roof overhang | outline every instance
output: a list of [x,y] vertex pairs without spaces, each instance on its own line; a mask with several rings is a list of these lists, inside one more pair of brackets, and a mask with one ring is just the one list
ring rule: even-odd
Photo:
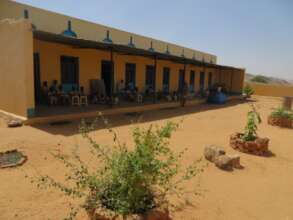
[[185,64],[191,64],[202,67],[211,68],[231,70],[239,70],[239,68],[208,63],[192,59],[176,56],[169,54],[160,53],[155,51],[151,51],[143,49],[128,46],[124,45],[94,41],[76,38],[64,36],[60,34],[51,33],[39,30],[33,30],[33,34],[34,38],[39,40],[56,43],[68,45],[78,49],[95,49],[108,51],[112,51],[123,55],[127,55],[142,56],[160,60],[167,60],[178,63]]

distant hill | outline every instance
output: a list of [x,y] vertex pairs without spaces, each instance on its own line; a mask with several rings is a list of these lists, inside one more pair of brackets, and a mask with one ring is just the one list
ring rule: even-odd
[[293,85],[293,81],[282,79],[275,77],[271,77],[260,75],[256,75],[248,73],[246,73],[245,78],[245,82],[254,82],[266,84],[279,85]]

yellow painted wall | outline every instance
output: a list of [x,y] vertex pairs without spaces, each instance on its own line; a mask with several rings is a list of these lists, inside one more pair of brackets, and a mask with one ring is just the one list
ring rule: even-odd
[[237,93],[241,93],[243,88],[244,81],[245,69],[230,69],[226,70],[218,70],[217,77],[218,75],[219,81],[220,83],[224,84],[227,90],[231,92]]
[[30,22],[23,20],[13,21],[8,19],[0,21],[0,98],[0,109],[20,116],[27,117],[28,110],[32,111],[34,108],[34,90],[33,67],[33,39]]
[[130,36],[132,36],[136,47],[144,49],[149,49],[151,40],[153,42],[153,46],[156,51],[165,53],[167,45],[169,45],[169,51],[174,55],[181,56],[181,55],[184,48],[184,53],[187,58],[192,58],[194,55],[197,60],[216,63],[218,58],[214,55],[196,50],[183,47],[173,44],[127,32],[105,26],[89,22],[71,17],[51,12],[26,5],[18,3],[8,0],[0,0],[0,19],[11,18],[18,19],[24,17],[24,10],[27,9],[29,13],[29,19],[36,27],[39,30],[45,31],[58,34],[62,33],[67,27],[67,21],[70,20],[72,21],[72,26],[73,30],[78,34],[78,38],[96,41],[103,41],[106,35],[106,31],[109,30],[111,37],[114,42],[118,44],[127,45],[129,41]]
[[280,97],[289,96],[293,97],[293,86],[286,86],[270,85],[255,83],[248,83],[248,85],[249,85],[255,89],[255,95],[268,96]]
[[[84,49],[74,48],[70,46],[37,40],[34,40],[34,52],[39,53],[40,59],[41,82],[46,81],[51,84],[53,80],[58,80],[59,84],[61,80],[61,72],[60,55],[79,57],[79,72],[80,86],[84,87],[86,93],[89,93],[89,79],[101,79],[101,62],[104,60],[110,60],[110,52],[106,51],[91,49]],[[121,80],[125,80],[125,67],[126,63],[132,63],[136,64],[136,85],[140,91],[145,91],[145,79],[146,65],[155,65],[154,59],[138,56],[130,56],[113,53],[114,69],[114,84],[116,89],[116,83]],[[156,81],[156,90],[162,90],[163,70],[164,66],[170,68],[170,91],[177,91],[178,89],[179,71],[184,69],[184,64],[176,63],[169,61],[161,60],[157,60]],[[199,67],[194,65],[186,65],[186,71],[185,80],[189,85],[190,77],[190,71],[195,71],[195,88],[197,92],[199,89],[199,80],[200,72],[205,72],[205,88],[208,88],[208,80],[209,72],[213,73],[213,84],[219,81],[216,69]]]

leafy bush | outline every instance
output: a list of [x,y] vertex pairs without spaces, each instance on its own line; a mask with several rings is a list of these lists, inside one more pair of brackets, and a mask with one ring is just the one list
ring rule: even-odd
[[248,97],[249,97],[254,94],[255,91],[250,85],[246,85],[243,89],[243,93]]
[[286,110],[283,108],[278,108],[272,112],[271,115],[273,117],[279,117],[283,118],[292,119],[293,121],[293,112],[291,111]]
[[256,76],[251,79],[252,82],[265,83],[269,83],[270,81],[270,79],[268,77],[260,75],[258,75]]
[[[113,136],[113,140],[114,144],[111,148],[100,145],[91,137],[90,132],[96,128],[97,120],[89,127],[83,122],[81,126],[81,131],[82,135],[90,144],[91,151],[97,160],[101,165],[97,167],[91,172],[88,164],[82,161],[78,154],[76,148],[73,152],[73,158],[75,162],[71,162],[68,158],[61,155],[55,155],[55,157],[62,161],[66,167],[70,168],[70,172],[67,176],[67,185],[55,181],[52,177],[46,176],[41,176],[38,180],[39,186],[54,187],[59,189],[67,195],[79,200],[85,201],[76,209],[72,209],[70,216],[66,219],[74,219],[81,207],[86,210],[90,219],[95,219],[96,212],[123,216],[124,220],[128,216],[135,214],[143,214],[150,210],[163,204],[168,204],[167,197],[173,193],[181,197],[185,192],[180,186],[184,181],[188,181],[199,173],[203,167],[198,165],[199,161],[195,161],[185,169],[182,169],[179,160],[183,155],[185,150],[177,154],[172,151],[169,147],[169,140],[173,132],[178,128],[178,124],[170,122],[161,127],[150,125],[148,129],[135,128],[132,133],[134,142],[134,147],[132,151],[124,144],[120,143],[116,133],[110,128],[107,129]],[[104,118],[104,124],[109,124]]]
[[242,138],[245,141],[254,141],[257,137],[257,124],[261,123],[261,119],[260,115],[256,110],[254,106],[252,104],[252,110],[248,112],[247,119],[247,123],[245,128],[245,132]]

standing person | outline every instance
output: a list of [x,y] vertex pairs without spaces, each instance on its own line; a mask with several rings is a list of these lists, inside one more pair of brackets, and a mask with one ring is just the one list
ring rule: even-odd
[[184,82],[184,84],[182,90],[180,102],[182,107],[186,106],[185,105],[188,94],[188,86],[186,82]]
[[47,81],[44,81],[41,89],[42,91],[42,99],[41,97],[42,104],[46,104],[48,105],[50,104],[49,95],[49,90]]

